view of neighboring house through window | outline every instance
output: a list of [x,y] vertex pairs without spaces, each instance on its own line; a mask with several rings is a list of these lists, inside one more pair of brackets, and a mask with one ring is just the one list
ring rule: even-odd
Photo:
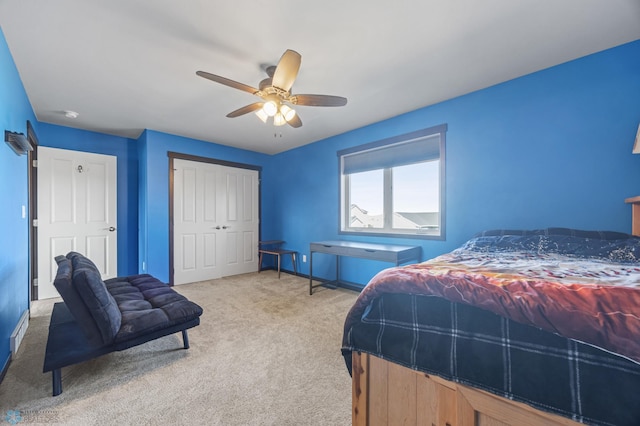
[[344,150],[338,152],[341,176],[341,232],[359,234],[383,234],[440,238],[444,238],[444,153],[446,124]]

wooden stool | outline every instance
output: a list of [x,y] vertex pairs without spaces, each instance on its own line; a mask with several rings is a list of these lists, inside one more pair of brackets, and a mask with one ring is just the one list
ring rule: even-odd
[[277,264],[278,278],[280,278],[281,259],[281,255],[290,254],[295,274],[297,275],[296,258],[296,251],[279,248],[285,242],[281,240],[271,240],[269,241],[259,241],[259,268],[258,272],[262,271],[262,265],[263,255],[266,254],[273,255],[277,257]]

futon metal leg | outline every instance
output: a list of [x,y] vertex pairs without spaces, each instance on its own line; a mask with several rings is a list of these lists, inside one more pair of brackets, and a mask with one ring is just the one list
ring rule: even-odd
[[61,373],[61,369],[56,369],[52,371],[53,396],[56,396],[62,393]]
[[182,334],[184,345],[184,349],[189,349],[189,342],[188,337],[187,330],[182,330]]

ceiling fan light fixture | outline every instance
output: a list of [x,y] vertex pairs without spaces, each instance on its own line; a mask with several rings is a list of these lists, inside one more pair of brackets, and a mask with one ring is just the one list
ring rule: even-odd
[[268,124],[270,116],[274,118],[273,123],[276,127],[288,124],[294,128],[302,127],[302,121],[292,106],[338,107],[346,105],[348,99],[338,96],[315,94],[292,94],[291,89],[297,77],[301,63],[301,55],[296,51],[289,49],[284,52],[277,65],[267,66],[265,70],[268,77],[259,82],[259,89],[227,78],[203,71],[196,71],[196,75],[231,88],[243,91],[259,97],[261,101],[252,103],[227,114],[227,118],[235,118],[254,111],[264,124]]
[[281,114],[287,122],[291,121],[295,116],[296,115],[296,111],[288,106],[289,105],[282,105],[280,108],[280,112]]
[[255,114],[261,119],[263,123],[267,123],[267,121],[269,117],[265,112],[263,108],[261,109],[259,109]]
[[274,125],[277,126],[281,126],[287,123],[287,121],[284,116],[281,112],[279,112],[274,115]]
[[270,101],[265,102],[263,107],[262,109],[266,115],[271,117],[276,115],[278,111],[278,104],[274,101],[272,100],[268,100]]

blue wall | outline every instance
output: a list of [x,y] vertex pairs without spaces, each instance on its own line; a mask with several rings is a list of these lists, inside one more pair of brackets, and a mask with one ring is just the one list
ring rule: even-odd
[[0,372],[5,368],[10,358],[10,337],[22,314],[29,306],[29,260],[28,245],[29,233],[28,218],[22,218],[22,206],[28,209],[28,169],[27,156],[17,156],[4,142],[4,130],[26,134],[26,120],[31,121],[37,133],[39,127],[7,45],[3,34],[0,29],[0,129],[3,139],[0,146],[0,196],[2,200],[0,206]]
[[[309,241],[339,239],[339,200],[337,150],[444,123],[448,124],[446,155],[446,241],[406,239],[343,237],[348,239],[422,246],[424,260],[457,247],[476,232],[494,228],[529,229],[555,226],[631,232],[631,207],[623,199],[640,194],[640,157],[630,154],[640,118],[640,40],[626,45],[583,58],[363,128],[280,154],[271,161],[264,174],[271,187],[287,187],[287,191],[271,194],[273,209],[262,219],[269,224],[272,235],[264,233],[263,238],[279,237],[287,241],[288,247],[308,256]],[[343,279],[363,284],[387,264],[345,258]],[[335,266],[328,255],[314,255],[314,273],[327,278],[334,277]],[[309,263],[302,263],[302,273],[309,273]]]

